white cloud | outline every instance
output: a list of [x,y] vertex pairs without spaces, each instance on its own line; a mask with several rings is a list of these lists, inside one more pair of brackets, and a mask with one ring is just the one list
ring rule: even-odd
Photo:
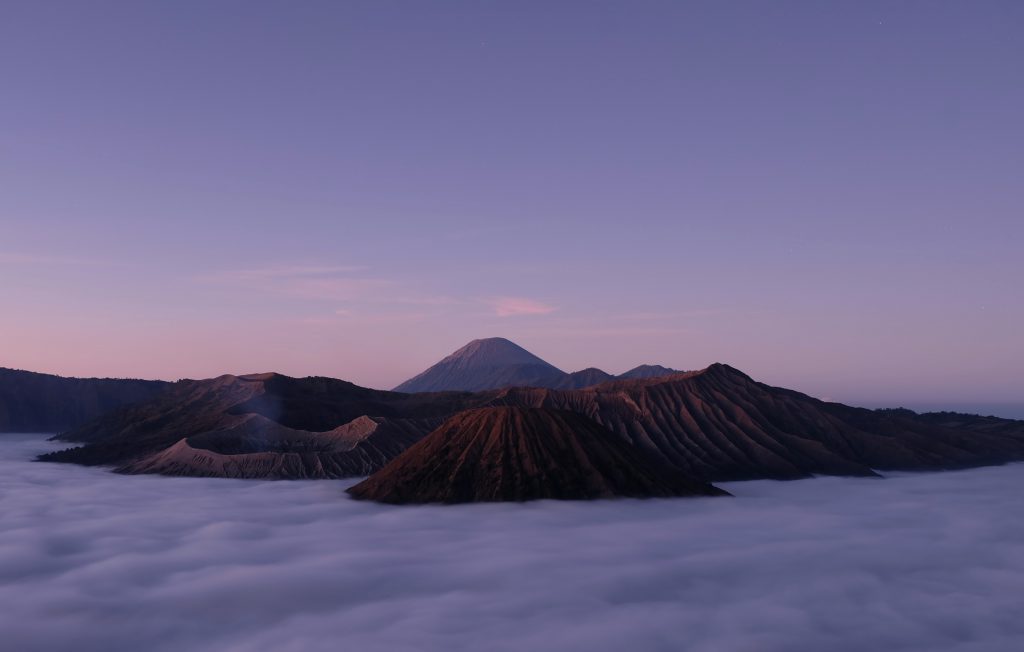
[[737,498],[439,507],[387,507],[347,500],[344,482],[256,482],[115,475],[101,469],[24,462],[40,445],[38,437],[0,436],[0,629],[5,649],[89,652],[126,649],[215,651],[458,650],[773,652],[891,650],[926,652],[1001,652],[1024,649],[1020,597],[1024,592],[1024,528],[1019,497],[1024,489],[1024,465],[884,479],[828,479],[724,484]]
[[551,305],[530,299],[518,297],[496,297],[488,301],[497,316],[502,317],[528,315],[541,315],[553,312],[558,308]]

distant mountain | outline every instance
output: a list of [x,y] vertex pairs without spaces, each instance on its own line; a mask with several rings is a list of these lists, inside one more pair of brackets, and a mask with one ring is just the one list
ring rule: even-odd
[[511,387],[537,387],[567,389],[580,389],[619,378],[648,378],[677,373],[671,369],[655,365],[643,365],[617,377],[594,367],[571,373],[566,373],[505,338],[487,338],[472,341],[420,374],[395,387],[393,391],[406,392],[457,391],[478,391]]
[[[1024,460],[1024,422],[947,413],[918,415],[906,410],[876,411],[823,402],[800,393],[759,383],[729,365],[715,364],[703,370],[647,379],[615,380],[576,390],[519,387],[478,392],[402,393],[373,390],[330,378],[291,378],[277,374],[230,376],[201,381],[180,381],[148,401],[116,410],[60,436],[83,446],[43,456],[45,460],[110,465],[122,472],[238,477],[321,478],[367,475],[376,471],[460,411],[489,407],[539,408],[580,414],[686,477],[710,482],[762,478],[789,479],[815,475],[875,475],[876,470],[937,470]],[[521,444],[534,445],[528,437]]]
[[168,386],[167,382],[127,379],[71,378],[4,368],[0,368],[0,432],[43,432],[56,433],[75,427],[116,408],[152,398]]
[[627,497],[665,497],[722,495],[726,493],[700,480],[691,479],[580,414],[560,410],[514,407],[474,409],[456,414],[435,431],[404,452],[366,480],[348,489],[352,497],[390,503],[448,503]]
[[652,365],[645,364],[636,367],[618,376],[619,379],[634,379],[653,378],[665,376],[677,373],[682,373],[681,371],[669,368],[659,365]]
[[418,375],[397,386],[394,391],[411,393],[449,390],[476,391],[513,386],[555,387],[568,375],[564,372],[505,338],[487,338],[472,341]]
[[591,367],[583,370],[567,374],[554,388],[563,389],[577,389],[592,386],[611,381],[616,379],[616,377],[607,373],[600,369]]

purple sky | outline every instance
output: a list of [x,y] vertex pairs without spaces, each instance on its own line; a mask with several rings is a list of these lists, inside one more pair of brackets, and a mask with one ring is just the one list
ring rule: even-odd
[[613,373],[649,361],[687,369],[727,361],[761,380],[856,404],[1024,403],[1024,173],[1024,2],[779,3],[34,2],[4,2],[0,23],[0,365],[66,374],[177,378],[268,370],[342,377],[368,386],[391,387],[474,337],[506,336],[567,371],[595,364]]

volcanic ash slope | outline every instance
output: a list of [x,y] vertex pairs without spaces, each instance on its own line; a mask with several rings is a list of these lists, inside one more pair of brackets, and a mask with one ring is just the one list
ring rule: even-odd
[[664,497],[725,495],[724,491],[669,467],[581,414],[561,410],[515,407],[496,407],[470,410],[457,414],[365,481],[348,489],[353,497],[389,503],[452,503],[562,499],[566,500],[623,497]]

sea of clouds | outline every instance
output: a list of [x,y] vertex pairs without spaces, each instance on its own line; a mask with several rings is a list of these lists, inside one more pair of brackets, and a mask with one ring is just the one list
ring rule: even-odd
[[905,474],[885,479],[835,479],[725,484],[736,498],[414,507],[388,507],[349,500],[343,482],[267,482],[115,475],[104,470],[27,461],[35,454],[53,447],[37,435],[0,435],[0,648],[20,651],[377,651],[428,650],[777,652],[868,650],[994,652],[1024,650],[1024,465],[932,474]]

